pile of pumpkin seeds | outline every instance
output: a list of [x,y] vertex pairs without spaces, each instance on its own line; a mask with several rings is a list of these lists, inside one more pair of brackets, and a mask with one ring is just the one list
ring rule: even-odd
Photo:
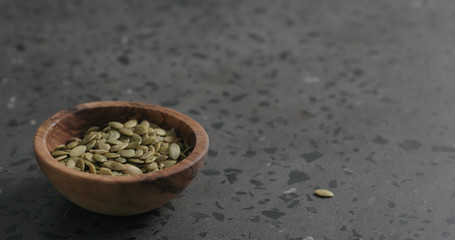
[[116,121],[109,122],[107,127],[99,131],[99,127],[95,126],[88,128],[81,139],[76,137],[71,139],[65,144],[57,146],[51,154],[55,159],[69,167],[77,170],[95,174],[118,176],[121,175],[134,175],[161,170],[175,164],[189,155],[191,148],[185,140],[177,136],[174,128],[166,130],[157,125],[146,120],[139,122],[135,119],[131,119],[123,124]]

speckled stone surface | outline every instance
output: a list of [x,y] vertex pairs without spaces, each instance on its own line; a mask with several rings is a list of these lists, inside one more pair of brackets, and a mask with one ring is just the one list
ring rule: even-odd
[[[454,66],[455,36],[455,3],[451,1],[360,1],[0,1],[0,239],[16,240],[25,239],[271,239],[305,240],[374,239],[455,239],[455,70]],[[36,163],[33,155],[32,140],[37,127],[54,113],[76,104],[99,100],[132,100],[168,106],[189,115],[205,127],[211,139],[210,151],[205,165],[193,183],[177,198],[163,207],[146,214],[128,217],[111,217],[91,213],[69,202],[48,183]],[[335,198],[323,199],[313,196],[313,190],[322,187],[335,192]]]

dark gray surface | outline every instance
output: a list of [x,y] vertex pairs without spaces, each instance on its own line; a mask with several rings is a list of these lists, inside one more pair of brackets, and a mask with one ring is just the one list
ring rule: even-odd
[[[455,5],[453,1],[391,1],[87,1],[0,1],[0,8],[0,216],[0,239],[295,239],[306,240],[333,239],[455,239],[455,130],[454,29]],[[131,100],[164,105],[186,113],[205,127],[211,139],[210,151],[204,167],[193,183],[177,198],[162,208],[140,216],[110,217],[91,213],[76,206],[60,195],[43,176],[33,157],[32,141],[36,128],[53,113],[76,104],[98,100]],[[331,199],[319,199],[311,194],[318,187],[331,189],[336,195]]]

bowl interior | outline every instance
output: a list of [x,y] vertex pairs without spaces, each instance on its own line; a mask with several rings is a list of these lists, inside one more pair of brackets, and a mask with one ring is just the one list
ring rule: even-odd
[[70,139],[74,137],[81,137],[86,130],[92,126],[97,126],[101,129],[107,126],[109,121],[115,121],[124,122],[131,119],[137,119],[138,121],[147,120],[154,123],[167,130],[174,128],[178,136],[186,140],[190,146],[195,146],[196,142],[196,136],[194,132],[187,122],[170,112],[172,110],[159,107],[146,108],[139,106],[97,106],[99,107],[76,109],[70,109],[63,114],[58,118],[54,118],[54,122],[49,129],[47,136],[45,140],[47,149],[50,152],[54,150],[57,145],[64,144]]

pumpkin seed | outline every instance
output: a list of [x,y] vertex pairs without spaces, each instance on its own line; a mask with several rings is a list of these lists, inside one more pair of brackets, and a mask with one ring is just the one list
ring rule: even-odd
[[180,154],[180,147],[175,143],[171,143],[169,146],[169,157],[170,157],[175,160],[179,158]]
[[90,149],[89,151],[90,153],[99,154],[103,154],[108,153],[108,150],[104,149]]
[[73,141],[69,142],[66,146],[67,149],[71,149],[77,146],[79,143],[78,141]]
[[144,160],[145,163],[150,163],[155,161],[156,160],[156,156],[152,156]]
[[150,151],[149,151],[145,153],[140,156],[140,159],[146,159],[153,156],[154,152]]
[[123,142],[117,139],[109,139],[108,138],[107,143],[115,145],[122,144]]
[[181,141],[181,139],[177,137],[173,136],[167,136],[163,138],[164,141],[168,143],[177,143]]
[[84,154],[84,158],[89,161],[93,161],[93,154],[89,152],[87,152]]
[[126,167],[121,163],[114,161],[109,160],[105,162],[104,161],[103,165],[108,168],[112,170],[117,170],[122,171],[126,169]]
[[107,158],[116,158],[120,157],[120,154],[116,153],[107,152],[109,153],[105,153],[104,156]]
[[146,162],[144,160],[140,160],[135,158],[129,158],[128,161],[132,163],[138,164],[142,164]]
[[131,137],[131,141],[134,142],[139,142],[139,145],[142,141],[142,138],[136,133],[134,133]]
[[152,163],[145,164],[144,167],[145,169],[150,171],[156,169],[158,166],[156,162],[150,162]]
[[99,143],[98,146],[99,149],[103,149],[104,150],[109,151],[111,147],[108,143],[106,143],[102,142],[104,143]]
[[57,157],[56,156],[55,160],[60,161],[66,158],[67,158],[68,155],[62,155]]
[[85,160],[84,161],[85,165],[89,167],[89,172],[95,174],[96,174],[96,170],[95,165],[90,162],[91,161]]
[[114,121],[108,123],[112,128],[119,129],[123,128],[124,126],[122,123]]
[[119,129],[119,132],[127,136],[131,136],[135,133],[130,129],[126,128],[123,128]]
[[99,154],[94,154],[93,157],[94,160],[98,162],[104,162],[108,159],[103,155]]
[[133,128],[137,125],[137,121],[136,119],[132,119],[124,123],[124,127],[127,128]]
[[119,144],[112,146],[110,150],[113,152],[117,152],[124,149],[128,146],[128,143],[122,143],[120,144]]
[[109,140],[115,140],[119,139],[121,135],[118,131],[114,130],[112,130],[109,132],[108,139]]
[[139,142],[133,141],[135,142],[132,142],[128,143],[127,147],[125,148],[130,149],[135,149],[140,146]]
[[96,143],[97,145],[97,140],[93,140],[91,141],[85,145],[87,148],[87,149],[91,149],[91,148],[95,147]]
[[148,128],[145,127],[141,125],[136,125],[138,126],[135,126],[134,132],[140,135],[144,135],[148,133]]
[[56,150],[52,152],[51,155],[51,156],[56,157],[64,155],[68,155],[69,153],[69,152],[61,150]]
[[164,136],[166,135],[166,131],[164,129],[160,128],[155,128],[154,131],[155,134],[160,136]]
[[333,191],[332,193],[331,191],[324,189],[318,189],[313,192],[318,196],[321,197],[329,198],[334,197]]
[[122,157],[130,158],[135,156],[135,151],[131,149],[126,149],[128,150],[122,150],[118,152]]
[[114,176],[112,172],[109,168],[101,167],[98,171],[99,174],[102,175],[107,175]]
[[95,126],[91,127],[90,128],[86,130],[84,134],[85,136],[92,132],[98,131],[99,129],[99,127]]
[[156,160],[154,161],[158,162],[161,162],[167,159],[169,157],[166,155],[158,155],[160,156],[156,156]]
[[97,134],[94,132],[90,132],[90,134],[89,134],[82,139],[80,143],[81,145],[86,144],[93,140],[97,137]]
[[83,159],[81,158],[79,158],[76,162],[76,167],[80,169],[82,170],[80,171],[84,171],[85,167],[85,164]]
[[175,164],[176,164],[177,161],[175,160],[166,160],[160,163],[164,164],[163,165],[162,168],[166,168],[171,166]]
[[147,137],[149,138],[142,139],[142,144],[145,145],[149,145],[155,143],[156,139],[155,137]]
[[70,151],[69,155],[73,157],[77,157],[82,155],[86,150],[86,146],[85,145],[82,145],[75,147]]
[[144,121],[141,121],[140,125],[146,128],[147,130],[150,126],[150,122],[146,120],[142,120]]
[[122,172],[129,174],[134,175],[142,174],[143,173],[142,170],[137,167],[130,164],[127,164],[123,165],[127,168]]
[[144,153],[143,150],[139,150],[141,149],[137,150],[136,149],[135,156],[137,158],[141,157]]
[[115,161],[121,163],[125,163],[127,161],[126,158],[120,157],[119,157],[115,159]]
[[67,159],[66,166],[71,167],[75,167],[76,163],[73,159],[69,159],[68,161]]
[[55,150],[58,150],[65,149],[66,145],[65,147],[65,144],[61,144],[57,146],[56,145]]
[[176,135],[175,129],[173,127],[172,129],[166,132],[166,136],[171,136],[175,137]]

